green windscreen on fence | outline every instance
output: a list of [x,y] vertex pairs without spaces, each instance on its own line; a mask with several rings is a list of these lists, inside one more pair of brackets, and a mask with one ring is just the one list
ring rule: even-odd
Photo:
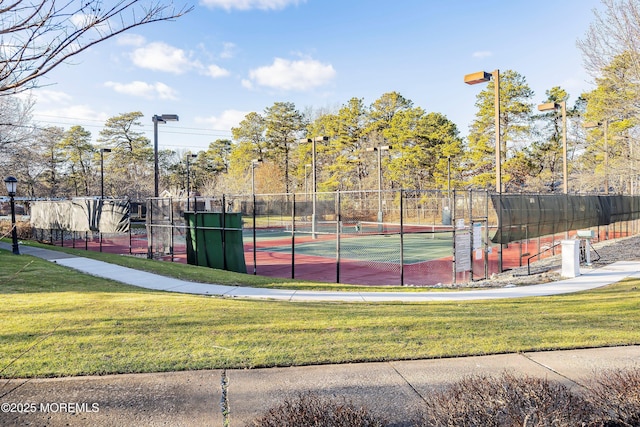
[[616,222],[636,219],[640,219],[640,198],[636,196],[608,195],[583,195],[495,194],[491,198],[497,216],[499,225],[491,240],[495,243],[506,243],[569,231],[612,224]]
[[184,214],[188,229],[186,234],[187,254],[187,264],[227,270],[246,274],[246,268],[242,236],[242,213],[185,212]]

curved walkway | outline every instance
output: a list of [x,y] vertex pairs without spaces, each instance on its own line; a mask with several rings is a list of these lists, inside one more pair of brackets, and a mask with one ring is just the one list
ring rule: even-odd
[[[583,268],[580,276],[546,284],[462,291],[388,292],[357,292],[309,291],[243,287],[191,282],[141,271],[104,262],[40,248],[21,246],[21,253],[42,258],[84,273],[113,280],[130,285],[149,289],[180,293],[239,298],[272,299],[295,301],[341,301],[364,302],[416,302],[477,300],[557,295],[588,290],[608,285],[630,277],[640,278],[640,261],[621,261],[599,269]],[[0,248],[10,250],[10,245],[0,242]]]

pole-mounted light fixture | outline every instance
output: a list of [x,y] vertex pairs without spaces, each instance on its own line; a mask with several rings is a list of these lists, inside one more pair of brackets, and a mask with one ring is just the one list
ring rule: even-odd
[[187,154],[186,157],[186,184],[187,202],[187,206],[186,210],[190,212],[190,171],[189,167],[190,163],[189,159],[192,158],[197,158],[197,154]]
[[[500,196],[502,192],[501,155],[500,130],[500,74],[498,68],[491,73],[484,71],[464,75],[464,83],[471,85],[487,82],[493,80],[494,84],[494,109],[495,147],[496,191]],[[500,245],[498,256],[498,267],[499,273],[503,271],[502,245]],[[502,208],[498,209],[498,222],[502,223]]]
[[154,126],[154,197],[159,197],[159,178],[158,155],[158,123],[165,123],[168,121],[179,121],[178,115],[174,114],[163,114],[161,115],[154,115],[152,119]]
[[252,159],[251,166],[251,172],[252,170],[251,177],[251,192],[252,196],[255,195],[255,168],[264,160],[260,159]]
[[495,132],[496,183],[496,192],[502,193],[501,160],[500,133],[500,77],[499,70],[497,69],[490,73],[483,71],[468,74],[464,76],[464,83],[471,85],[487,82],[493,80],[494,84]]
[[110,153],[112,150],[109,148],[100,148],[100,156],[101,176],[101,199],[104,199],[104,153]]
[[389,151],[394,147],[390,145],[383,145],[385,146],[371,147],[366,148],[366,152],[377,152],[377,158],[378,180],[378,211],[377,218],[379,231],[382,231],[383,214],[382,197],[382,167],[381,163],[382,159],[382,151]]
[[17,182],[18,182],[16,178],[12,176],[8,176],[4,181],[5,182],[8,194],[10,197],[14,197],[16,195],[17,189]]
[[324,136],[318,136],[316,137],[299,140],[299,143],[312,143],[312,238],[315,239],[317,238],[316,227],[317,221],[316,217],[317,187],[317,171],[316,146],[317,142],[328,141],[330,137]]

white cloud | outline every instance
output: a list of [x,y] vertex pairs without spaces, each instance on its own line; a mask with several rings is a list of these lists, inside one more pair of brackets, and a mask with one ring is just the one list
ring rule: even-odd
[[90,14],[78,13],[71,16],[70,20],[73,25],[77,28],[82,28],[87,26],[94,22],[98,17],[94,14]]
[[247,79],[242,79],[241,81],[241,85],[245,88],[251,90],[253,89],[253,85],[251,81]]
[[258,85],[287,90],[305,91],[326,84],[335,77],[336,73],[332,65],[326,65],[315,60],[307,59],[292,61],[276,57],[272,65],[260,67],[250,71],[249,75],[251,82]]
[[232,127],[237,127],[249,112],[247,111],[230,110],[226,110],[219,116],[213,116],[204,118],[200,117],[195,118],[196,123],[202,123],[210,125],[214,130],[221,130],[230,132]]
[[38,104],[46,104],[48,103],[60,105],[61,104],[67,104],[72,101],[72,97],[68,94],[64,92],[51,90],[43,88],[39,88],[36,90],[32,90],[24,93],[27,95],[35,98]]
[[220,58],[225,59],[233,58],[236,45],[233,43],[229,42],[225,42],[224,44],[223,42],[223,50],[220,55]]
[[116,41],[118,45],[125,46],[142,46],[147,41],[143,36],[135,34],[128,34],[126,33],[118,37]]
[[204,72],[204,74],[213,78],[217,78],[224,77],[228,76],[230,73],[229,71],[214,64],[208,66],[206,72]]
[[144,47],[136,48],[131,54],[131,59],[136,66],[157,71],[162,71],[177,74],[181,74],[192,68],[198,68],[202,66],[196,61],[191,61],[185,51],[161,42],[153,42]]
[[[69,125],[93,126],[97,123],[104,123],[109,117],[108,113],[95,111],[93,108],[87,105],[72,105],[66,107],[51,109],[38,110],[35,115],[45,119],[54,118],[62,122],[66,122],[71,120],[75,123]],[[68,123],[62,123],[66,125]]]
[[164,99],[173,100],[177,99],[176,92],[164,83],[156,82],[155,85],[140,81],[136,81],[126,84],[109,81],[105,83],[105,86],[111,88],[118,93],[150,99]]
[[480,59],[492,56],[494,54],[490,51],[477,51],[472,54],[472,57],[476,58],[480,58]]
[[279,10],[291,5],[296,5],[307,0],[201,0],[201,4],[213,9],[220,8],[229,11],[233,9],[242,10],[260,9],[261,10]]

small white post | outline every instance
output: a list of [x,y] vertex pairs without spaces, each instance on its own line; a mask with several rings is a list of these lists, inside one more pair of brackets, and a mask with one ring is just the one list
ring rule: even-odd
[[572,278],[580,275],[580,252],[579,254],[580,246],[580,240],[562,240],[561,244],[562,250],[562,265],[561,276]]

